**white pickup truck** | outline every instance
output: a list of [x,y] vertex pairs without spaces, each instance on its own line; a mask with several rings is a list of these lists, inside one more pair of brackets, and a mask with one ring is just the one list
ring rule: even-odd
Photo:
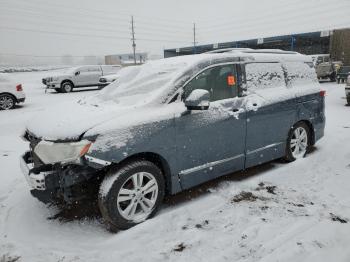
[[86,66],[82,66],[69,68],[62,70],[51,76],[42,79],[43,84],[49,89],[54,89],[58,92],[66,93],[71,92],[74,88],[78,87],[82,87],[99,86],[99,78],[104,75],[108,75],[117,73],[122,67],[118,65],[88,65]]

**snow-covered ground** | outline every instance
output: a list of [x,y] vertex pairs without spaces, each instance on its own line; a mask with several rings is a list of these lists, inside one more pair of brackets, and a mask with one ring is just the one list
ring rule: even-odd
[[29,195],[29,189],[19,167],[18,158],[27,148],[27,144],[19,138],[25,122],[38,113],[60,103],[89,95],[99,91],[79,91],[68,94],[58,94],[51,91],[45,94],[40,78],[47,73],[39,72],[15,73],[8,76],[22,82],[27,96],[26,103],[13,111],[0,111],[0,261],[33,261],[37,262],[64,261],[256,261],[327,261],[350,262],[350,107],[345,107],[344,86],[331,83],[323,83],[322,87],[327,91],[326,104],[326,112],[327,122],[325,136],[306,158],[287,164],[277,161],[224,177],[167,199],[160,213],[153,218],[131,229],[114,234],[107,232],[98,218],[77,219],[67,222],[48,218],[56,214],[57,210],[52,207],[50,209]]

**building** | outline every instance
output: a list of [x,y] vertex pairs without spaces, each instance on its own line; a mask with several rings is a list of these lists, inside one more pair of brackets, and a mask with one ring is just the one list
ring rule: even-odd
[[242,48],[265,49],[279,49],[299,52],[305,54],[331,54],[331,56],[334,60],[341,61],[346,65],[350,65],[350,29],[339,29],[337,30],[321,31],[288,35],[283,35],[271,37],[250,39],[237,41],[217,43],[202,45],[168,49],[164,50],[164,57],[169,57],[201,53],[217,49],[228,48]]
[[[109,55],[105,56],[105,64],[108,65],[127,65],[134,64],[134,57],[132,53],[128,54],[121,54]],[[136,58],[136,63],[138,64],[142,64],[146,62],[147,60],[147,53],[137,53],[135,54]]]

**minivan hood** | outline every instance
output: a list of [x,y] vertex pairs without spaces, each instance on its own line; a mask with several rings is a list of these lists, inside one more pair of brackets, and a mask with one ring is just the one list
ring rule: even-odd
[[47,110],[30,121],[26,126],[27,130],[35,137],[49,141],[75,141],[80,139],[82,135],[91,136],[99,135],[117,130],[125,130],[144,123],[150,123],[172,118],[176,115],[183,113],[186,109],[183,103],[176,103],[152,106],[148,105],[136,106],[121,106],[111,101],[107,101],[102,104],[96,104],[85,101],[77,101],[79,102],[62,104],[58,107],[52,108]]
[[63,140],[61,141],[70,140],[78,140],[81,135],[95,126],[117,117],[133,110],[132,108],[120,107],[115,104],[111,105],[107,103],[106,105],[94,104],[90,104],[84,101],[79,100],[79,101],[72,103],[66,103],[50,108],[39,114],[27,123],[26,127],[29,132],[39,138],[51,141]]

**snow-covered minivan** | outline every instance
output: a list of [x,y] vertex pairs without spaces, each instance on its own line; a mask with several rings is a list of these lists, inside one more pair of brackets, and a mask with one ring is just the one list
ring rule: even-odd
[[48,111],[29,122],[23,137],[29,141],[30,150],[21,157],[21,168],[31,188],[32,195],[45,203],[52,202],[72,203],[86,198],[98,201],[101,213],[107,225],[114,229],[126,229],[154,216],[166,194],[174,194],[220,176],[280,158],[292,161],[304,157],[310,147],[324,135],[325,119],[325,92],[320,89],[311,59],[298,53],[268,50],[231,50],[231,52],[193,55],[150,61],[134,70],[121,70],[118,81],[109,85],[98,94]]

